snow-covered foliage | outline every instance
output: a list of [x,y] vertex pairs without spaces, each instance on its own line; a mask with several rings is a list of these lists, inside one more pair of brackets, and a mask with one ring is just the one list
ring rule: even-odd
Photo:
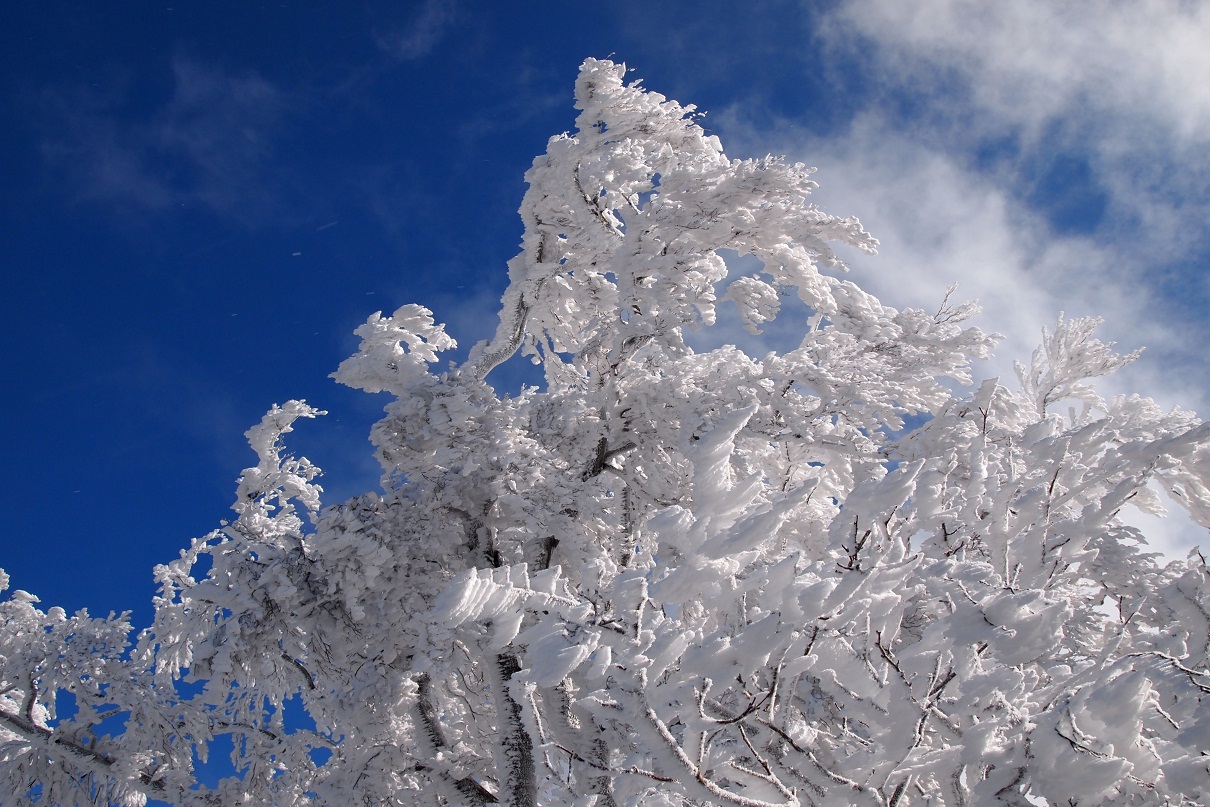
[[[341,383],[394,396],[371,434],[383,467],[383,489],[321,510],[315,466],[283,455],[280,438],[297,418],[321,414],[297,401],[272,411],[247,434],[260,462],[240,479],[235,519],[159,568],[155,623],[128,646],[129,622],[37,610],[37,598],[18,590],[0,605],[0,799],[6,806],[99,803],[386,805],[1015,805],[1205,804],[1210,798],[1210,571],[1201,553],[1165,565],[1121,515],[1127,506],[1158,514],[1163,490],[1201,525],[1210,525],[1210,426],[1137,396],[1102,400],[1088,382],[1128,362],[1092,336],[1095,320],[1060,318],[1014,386],[970,380],[968,360],[988,355],[993,339],[964,324],[974,306],[896,311],[845,279],[831,243],[872,251],[876,243],[854,219],[833,217],[810,205],[810,170],[775,159],[729,160],[686,108],[624,80],[624,66],[590,59],[577,81],[577,134],[555,137],[527,175],[523,250],[511,263],[498,331],[461,365],[438,374],[429,368],[454,343],[428,310],[412,304],[361,326],[362,349],[334,374]],[[750,331],[785,313],[793,296],[809,311],[794,348],[757,357],[731,346],[695,353],[684,334],[714,327],[716,305],[735,305]],[[545,367],[546,387],[501,397],[485,378],[518,352]],[[215,746],[229,751],[235,774],[200,780],[197,769]]]

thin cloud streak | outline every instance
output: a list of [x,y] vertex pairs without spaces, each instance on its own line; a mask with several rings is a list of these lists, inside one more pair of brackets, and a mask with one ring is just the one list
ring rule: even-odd
[[410,61],[424,58],[434,51],[459,18],[458,4],[449,0],[427,0],[422,9],[403,30],[376,36],[375,40],[378,47],[393,58]]
[[84,200],[128,206],[137,211],[157,211],[188,204],[244,220],[262,221],[281,213],[276,182],[269,167],[274,137],[285,117],[287,105],[283,92],[256,74],[234,75],[180,56],[173,61],[174,93],[162,107],[142,118],[121,115],[122,98],[85,94],[54,99],[62,126],[43,143],[44,156],[66,174]]

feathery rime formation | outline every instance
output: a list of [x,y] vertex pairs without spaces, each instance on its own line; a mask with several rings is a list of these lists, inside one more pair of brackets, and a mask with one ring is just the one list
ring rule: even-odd
[[[0,786],[6,806],[109,803],[383,805],[611,805],[1202,804],[1210,799],[1210,585],[1203,556],[1162,566],[1121,511],[1161,512],[1159,490],[1210,525],[1210,426],[1139,397],[1102,400],[1087,381],[1129,362],[1092,337],[1095,320],[1060,320],[1013,387],[970,380],[968,360],[989,355],[993,339],[963,324],[975,307],[896,311],[845,279],[831,243],[873,252],[875,243],[855,219],[831,217],[810,204],[810,170],[775,159],[731,161],[686,108],[624,80],[624,66],[590,59],[577,82],[577,134],[557,136],[527,174],[522,252],[511,261],[497,334],[442,374],[429,369],[454,342],[426,309],[412,304],[361,326],[362,348],[333,374],[343,384],[394,397],[371,435],[384,471],[382,489],[321,510],[315,465],[282,455],[281,436],[318,411],[296,401],[274,409],[247,434],[260,462],[240,479],[235,519],[159,568],[155,623],[128,645],[129,621],[41,611],[22,590],[0,603]],[[791,295],[810,311],[797,347],[757,357],[731,346],[695,353],[684,333],[714,326],[716,305],[734,304],[750,332],[777,317]],[[544,366],[546,387],[503,398],[484,379],[518,353]],[[223,736],[232,739],[234,773],[211,785],[196,770]]]

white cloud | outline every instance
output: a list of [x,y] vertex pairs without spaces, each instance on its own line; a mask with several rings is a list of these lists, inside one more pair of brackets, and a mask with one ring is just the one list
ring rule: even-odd
[[907,4],[892,0],[847,0],[825,19],[823,39],[837,52],[875,64],[885,94],[918,96],[927,113],[921,120],[946,147],[971,154],[979,144],[1009,141],[1015,152],[1006,166],[1019,194],[1030,194],[1029,168],[1061,154],[1076,154],[1089,165],[1089,183],[1108,197],[1101,228],[1131,233],[1119,247],[1167,261],[1210,246],[1202,228],[1210,213],[1210,47],[1210,4],[1160,0],[1088,4],[1030,0],[992,4],[978,0],[921,0]]
[[1204,142],[1210,135],[1210,5],[1169,0],[1130,0],[1092,4],[1029,0],[994,4],[979,0],[920,0],[908,4],[894,0],[851,0],[840,7],[830,22],[860,33],[890,51],[881,57],[916,77],[931,66],[953,69],[965,75],[979,104],[1002,117],[1037,131],[1050,119],[1084,113],[1159,123],[1183,143]]

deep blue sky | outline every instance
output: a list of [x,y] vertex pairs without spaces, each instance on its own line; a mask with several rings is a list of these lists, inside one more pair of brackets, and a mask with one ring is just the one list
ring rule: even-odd
[[834,213],[857,215],[884,244],[881,256],[853,271],[894,306],[931,304],[953,280],[988,304],[985,328],[1005,333],[1008,358],[1019,357],[1059,311],[1104,314],[1123,347],[1153,346],[1136,379],[1195,409],[1206,399],[1207,134],[1206,13],[1171,2],[1118,6],[1097,20],[1067,19],[1040,0],[989,14],[961,1],[796,3],[782,1],[635,3],[209,3],[163,2],[11,4],[0,35],[0,259],[4,274],[1,496],[8,516],[0,542],[0,567],[47,606],[134,611],[138,625],[150,620],[151,568],[227,517],[237,475],[253,458],[241,435],[273,403],[302,397],[332,414],[298,426],[288,444],[324,468],[328,503],[369,488],[378,474],[365,434],[384,402],[337,386],[326,376],[357,347],[352,330],[372,312],[416,301],[432,308],[464,350],[490,333],[507,261],[518,249],[523,173],[551,136],[572,127],[575,70],[588,55],[625,60],[649,88],[700,108],[732,157],[784,153],[820,167],[821,204]]

